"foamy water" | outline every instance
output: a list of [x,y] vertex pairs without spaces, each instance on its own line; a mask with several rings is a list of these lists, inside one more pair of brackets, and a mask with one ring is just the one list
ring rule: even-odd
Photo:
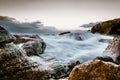
[[45,52],[45,53],[41,54],[43,55],[38,56],[34,56],[30,57],[32,60],[41,64],[50,66],[51,65],[56,63],[65,64],[69,63],[71,61],[77,61],[77,60],[81,62],[82,63],[90,60],[93,59],[98,56],[102,56],[104,55],[103,52],[107,46],[108,44],[109,43],[104,43],[97,41],[100,39],[111,39],[114,37],[108,36],[97,34],[93,34],[89,32],[81,32],[79,36],[82,38],[82,41],[76,40],[73,35],[68,34],[60,36],[61,35],[48,35],[44,36],[46,35],[41,36],[47,45]]

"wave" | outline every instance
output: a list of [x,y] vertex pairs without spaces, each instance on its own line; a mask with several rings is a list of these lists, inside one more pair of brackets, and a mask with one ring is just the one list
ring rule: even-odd
[[[83,32],[76,33],[72,33],[61,36],[62,35],[42,35],[41,37],[43,38],[47,45],[47,46],[45,51],[46,52],[41,55],[39,56],[41,57],[36,56],[32,56],[31,59],[36,62],[41,63],[42,61],[43,65],[51,65],[55,63],[67,64],[68,63],[71,61],[81,61],[79,62],[83,63],[87,61],[91,60],[97,57],[98,56],[102,56],[104,55],[103,52],[108,45],[108,43],[99,42],[100,39],[111,39],[114,37],[110,36],[103,35],[97,34],[93,34],[87,31],[81,31]],[[79,34],[79,36],[83,39],[81,40],[77,40],[74,38],[75,34]]]

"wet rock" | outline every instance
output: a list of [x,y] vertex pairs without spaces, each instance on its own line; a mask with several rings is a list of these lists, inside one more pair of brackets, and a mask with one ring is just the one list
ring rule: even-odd
[[110,39],[99,39],[99,42],[107,43],[111,43],[113,41]]
[[109,46],[108,44],[108,46],[104,52],[105,55],[112,57],[114,61],[118,64],[120,64],[120,18],[117,19],[111,20],[110,20],[103,22],[94,26],[91,30],[91,32],[96,33],[97,32],[103,34],[115,35],[114,36],[114,38],[110,44]]
[[55,79],[67,78],[74,67],[75,66],[81,63],[78,61],[71,61],[70,63],[62,65],[59,63],[55,63],[51,65],[52,71],[48,71],[47,75],[49,79],[50,78]]
[[65,31],[67,32],[63,32],[58,35],[63,35],[71,33],[70,31]]
[[75,66],[80,64],[80,61],[73,61],[69,62],[67,66],[68,66],[68,70],[70,73]]
[[17,39],[13,42],[16,44],[25,43],[29,41],[39,40],[44,41],[38,36],[40,35],[14,35],[16,38]]
[[1,45],[3,43],[9,43],[14,41],[15,39],[15,37],[10,34],[9,33],[7,30],[0,26],[0,41]]
[[71,33],[67,35],[69,36],[68,37],[72,38],[78,41],[82,41],[83,40],[81,36],[81,33]]
[[108,56],[102,57],[98,56],[100,57],[97,57],[93,60],[99,60],[107,62],[114,62],[112,58]]
[[104,52],[105,55],[112,57],[117,64],[120,64],[120,35],[116,35],[113,40],[108,46]]
[[38,55],[43,53],[46,47],[46,45],[44,41],[37,35],[13,35],[16,37],[16,41],[13,43],[17,44],[21,44],[22,43],[23,44],[22,47],[26,52],[27,55],[29,56]]
[[75,39],[75,40],[82,41],[82,39],[80,35],[80,33],[74,33],[73,35]]
[[98,60],[96,60],[85,64],[81,64],[77,66],[76,65],[72,71],[69,76],[69,80],[119,80],[120,78],[119,74],[120,76],[120,66],[110,62],[106,62]]
[[64,65],[54,64],[56,65],[52,65],[52,67],[53,71],[50,73],[48,74],[52,75],[50,77],[54,79],[58,79],[68,77],[67,71],[67,67]]
[[91,30],[92,33],[96,33],[97,31],[97,33],[106,34],[112,34],[110,35],[116,34],[120,34],[120,18],[117,19],[109,20],[98,24],[94,26]]
[[38,55],[42,54],[44,51],[46,46],[44,42],[38,41],[30,41],[28,42],[23,44],[23,46],[22,46],[24,50],[25,50],[27,55],[29,56]]
[[24,54],[25,53],[21,50],[17,49],[17,46],[13,44],[5,44],[7,45],[1,48],[0,49],[0,64],[1,62],[0,69],[0,80],[9,80],[9,79],[13,80],[18,79],[23,80],[27,79],[32,80],[34,79],[39,80],[38,78],[42,79],[43,80],[42,78],[44,78],[45,72],[41,70],[37,67],[39,67],[39,65],[34,63],[28,59],[27,58]]

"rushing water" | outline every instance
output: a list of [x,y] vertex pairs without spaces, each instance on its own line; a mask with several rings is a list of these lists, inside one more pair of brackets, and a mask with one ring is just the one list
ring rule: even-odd
[[71,61],[75,61],[79,60],[82,63],[90,60],[93,59],[98,56],[103,56],[104,54],[102,53],[105,49],[107,47],[108,43],[99,42],[100,39],[112,39],[112,37],[98,34],[93,34],[89,32],[85,31],[83,31],[78,35],[83,39],[81,40],[77,40],[73,37],[75,36],[70,34],[62,35],[43,35],[41,36],[47,45],[45,52],[42,55],[38,56],[32,56],[31,59],[36,62],[40,63],[44,65],[51,65],[55,63],[67,64],[68,63]]

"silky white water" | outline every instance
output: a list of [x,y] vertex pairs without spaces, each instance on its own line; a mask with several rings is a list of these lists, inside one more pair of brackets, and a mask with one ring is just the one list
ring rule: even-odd
[[90,60],[93,59],[98,56],[102,56],[104,55],[103,52],[109,43],[107,43],[99,42],[100,39],[111,39],[114,37],[108,36],[97,34],[93,34],[89,32],[85,31],[84,31],[80,33],[79,32],[79,36],[83,39],[81,40],[76,40],[74,37],[74,35],[67,34],[65,35],[42,35],[41,38],[45,41],[46,45],[47,45],[44,53],[39,56],[35,56],[29,57],[34,61],[44,65],[51,65],[55,63],[66,64],[70,62],[71,61],[80,61],[82,63]]

